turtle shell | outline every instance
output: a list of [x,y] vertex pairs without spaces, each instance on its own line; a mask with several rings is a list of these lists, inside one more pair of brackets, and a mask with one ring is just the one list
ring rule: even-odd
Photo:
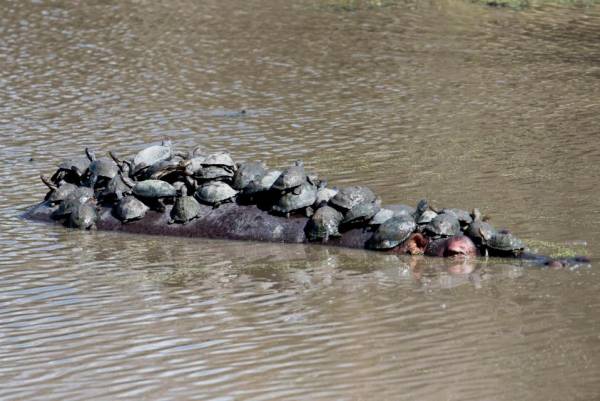
[[211,166],[216,166],[225,167],[233,171],[236,169],[236,165],[229,153],[225,152],[215,152],[207,155],[205,159],[201,164],[206,167]]
[[79,205],[73,209],[69,216],[67,220],[67,226],[84,230],[94,228],[96,223],[98,219],[98,214],[96,209],[93,204],[85,203]]
[[406,240],[416,230],[416,224],[414,220],[411,216],[397,216],[389,219],[378,227],[366,244],[366,248],[380,250],[391,249],[397,246]]
[[272,186],[272,189],[282,191],[289,191],[295,188],[300,186],[306,182],[306,175],[303,164],[297,160],[296,164],[285,169],[275,181]]
[[384,207],[377,212],[369,222],[370,225],[379,225],[390,219],[395,216],[393,211]]
[[198,201],[192,196],[182,196],[177,198],[171,211],[171,219],[176,223],[185,223],[199,217],[202,207]]
[[435,212],[431,210],[426,210],[417,217],[416,220],[417,224],[421,225],[430,223],[438,214]]
[[124,223],[131,221],[140,219],[144,217],[146,213],[149,209],[144,203],[137,199],[133,196],[128,196],[122,198],[113,209],[113,213],[118,219]]
[[262,192],[270,190],[274,183],[282,173],[281,171],[277,170],[271,170],[264,175],[260,180],[250,182],[243,190],[245,195],[253,195]]
[[176,196],[176,189],[170,184],[164,181],[158,180],[151,180],[146,180],[137,182],[133,188],[133,194],[140,197],[152,199],[161,198],[172,197]]
[[343,217],[339,211],[329,206],[325,206],[318,208],[308,221],[305,228],[305,232],[309,241],[315,241],[326,240],[330,237],[339,236],[339,225]]
[[267,174],[267,171],[263,163],[257,162],[247,162],[241,164],[233,176],[232,186],[234,189],[241,190],[250,184],[251,182],[259,180]]
[[165,141],[160,145],[153,145],[145,148],[137,153],[133,160],[134,167],[132,173],[133,174],[137,174],[141,170],[149,167],[157,163],[170,159],[173,154],[171,141]]
[[328,203],[338,192],[338,190],[334,188],[328,188],[324,186],[320,186],[317,191],[317,195],[316,196],[317,198],[315,203],[318,205],[322,203]]
[[375,194],[368,188],[363,186],[352,186],[341,189],[329,202],[335,207],[344,211],[350,210],[355,206],[366,203],[371,203],[375,202],[376,198]]
[[70,159],[66,159],[59,163],[57,170],[51,178],[52,182],[58,183],[62,179],[75,184],[79,184],[81,179],[84,177],[88,170],[90,163],[91,163],[88,157],[78,157]]
[[471,215],[468,211],[462,209],[454,208],[445,208],[440,211],[440,213],[453,215],[457,218],[459,222],[462,227],[467,226],[473,222],[473,219]]
[[238,192],[226,183],[219,181],[213,181],[203,185],[197,189],[194,196],[201,202],[212,205],[224,202],[232,199],[236,196]]
[[63,182],[54,189],[50,190],[46,195],[45,199],[51,203],[58,203],[68,198],[69,195],[76,190],[77,190],[78,186],[67,182]]
[[490,224],[484,221],[476,219],[464,230],[465,235],[472,239],[477,245],[487,244],[496,232],[495,228]]
[[427,224],[422,228],[425,232],[434,237],[448,237],[460,234],[460,224],[458,219],[454,215],[450,214],[442,213],[444,214],[439,214],[435,217]]
[[289,213],[293,211],[305,208],[313,205],[316,199],[316,194],[317,192],[315,187],[306,181],[302,186],[299,194],[295,194],[292,192],[287,192],[281,196],[279,198],[272,207],[272,211],[279,213]]
[[119,170],[118,166],[111,158],[104,157],[91,161],[91,162],[88,168],[89,172],[93,175],[98,178],[104,178],[111,179],[118,174]]
[[356,205],[346,212],[343,219],[341,223],[345,225],[355,224],[359,224],[367,221],[374,217],[380,208],[375,202],[371,202],[369,203],[363,203]]
[[196,175],[198,179],[209,181],[207,180],[229,180],[235,175],[232,171],[227,168],[219,166],[207,166],[200,169]]
[[487,247],[493,250],[504,252],[508,252],[513,253],[523,251],[525,247],[524,243],[514,235],[509,233],[503,233],[497,232],[487,241]]

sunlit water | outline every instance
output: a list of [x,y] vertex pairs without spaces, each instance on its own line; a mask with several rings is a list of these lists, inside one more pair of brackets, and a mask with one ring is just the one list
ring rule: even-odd
[[600,395],[600,279],[594,265],[571,270],[547,270],[509,261],[481,261],[465,264],[426,258],[404,258],[363,251],[304,246],[130,236],[104,232],[81,232],[25,221],[18,216],[45,192],[37,174],[51,172],[58,159],[82,152],[84,147],[130,155],[146,143],[169,137],[182,149],[198,144],[231,151],[239,160],[260,159],[277,168],[298,159],[334,184],[366,183],[389,203],[415,203],[424,196],[441,206],[480,207],[497,226],[508,227],[526,240],[578,245],[594,259],[600,250],[600,131],[600,10],[593,8],[548,8],[523,12],[485,9],[460,1],[421,2],[249,1],[0,1],[0,400],[168,399],[437,400],[596,400]]

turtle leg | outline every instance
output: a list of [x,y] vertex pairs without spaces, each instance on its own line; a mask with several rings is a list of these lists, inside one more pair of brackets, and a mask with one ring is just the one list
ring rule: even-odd
[[292,190],[292,193],[296,195],[300,195],[302,191],[302,187],[300,186],[297,187]]
[[313,208],[309,206],[310,207],[306,207],[304,211],[305,216],[310,218],[314,213],[314,212]]

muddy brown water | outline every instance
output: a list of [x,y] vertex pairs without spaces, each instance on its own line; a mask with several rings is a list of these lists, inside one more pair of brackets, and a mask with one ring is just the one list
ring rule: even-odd
[[[459,1],[420,2],[236,1],[3,1],[0,8],[0,400],[176,399],[225,400],[597,400],[600,395],[600,279],[594,262],[600,250],[600,131],[600,9],[551,7],[523,12],[487,9]],[[239,160],[260,159],[277,168],[298,159],[336,185],[366,183],[388,203],[415,203],[424,196],[442,206],[479,207],[500,227],[508,227],[538,248],[547,240],[553,253],[575,248],[592,256],[592,265],[568,270],[545,270],[505,259],[459,263],[437,259],[396,257],[363,251],[323,247],[131,236],[104,232],[81,232],[21,220],[18,215],[43,195],[38,173],[49,172],[60,158],[81,153],[84,147],[127,155],[167,135],[182,149],[200,143],[211,149],[229,149]]]

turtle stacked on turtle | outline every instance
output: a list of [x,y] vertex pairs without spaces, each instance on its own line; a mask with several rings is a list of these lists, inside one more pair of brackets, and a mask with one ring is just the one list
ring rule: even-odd
[[[339,189],[328,187],[327,182],[306,171],[301,160],[282,170],[271,170],[263,162],[249,161],[237,164],[228,152],[222,151],[207,153],[199,146],[188,152],[175,151],[169,140],[142,148],[132,158],[122,160],[113,152],[109,152],[109,157],[97,157],[91,149],[85,148],[85,156],[63,160],[50,178],[42,175],[42,180],[49,189],[45,199],[47,204],[54,209],[53,218],[64,221],[65,225],[84,229],[95,228],[100,208],[110,208],[114,217],[126,224],[142,219],[151,211],[170,214],[166,220],[171,224],[194,224],[202,215],[227,203],[255,205],[264,211],[279,216],[307,216],[304,234],[308,241],[325,243],[351,230],[358,230],[367,239],[363,245],[369,249],[444,254],[446,248],[450,249],[450,254],[460,254],[462,249],[477,249],[481,255],[506,256],[519,256],[526,247],[513,234],[495,229],[475,208],[472,213],[456,208],[433,209],[426,200],[421,200],[416,207],[405,205],[381,207],[381,199],[367,186],[351,186]],[[420,246],[410,246],[413,240]]]

